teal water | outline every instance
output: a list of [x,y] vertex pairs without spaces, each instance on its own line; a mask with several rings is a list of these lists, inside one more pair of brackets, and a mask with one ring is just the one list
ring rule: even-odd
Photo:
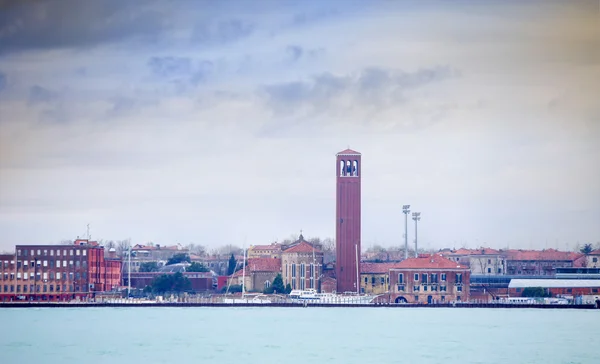
[[600,363],[600,310],[485,309],[411,308],[165,308],[55,308],[26,309],[0,308],[0,364],[31,363],[126,363],[130,364],[155,363],[339,363],[494,363],[510,364],[521,363]]

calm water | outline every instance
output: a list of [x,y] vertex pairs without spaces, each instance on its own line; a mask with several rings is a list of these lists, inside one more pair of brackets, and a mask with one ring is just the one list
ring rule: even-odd
[[362,363],[500,363],[504,364],[527,363],[600,363],[600,310],[482,309],[414,308],[262,308],[148,308],[0,309],[0,363],[126,363],[130,364],[155,363]]

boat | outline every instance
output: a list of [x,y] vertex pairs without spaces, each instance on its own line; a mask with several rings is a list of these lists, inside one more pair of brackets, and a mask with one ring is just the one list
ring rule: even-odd
[[340,304],[344,305],[351,304],[373,304],[373,301],[378,295],[369,295],[352,293],[348,294],[324,293],[319,293],[314,289],[307,289],[305,290],[292,290],[289,295],[290,300],[294,303],[319,304],[333,304],[331,305]]

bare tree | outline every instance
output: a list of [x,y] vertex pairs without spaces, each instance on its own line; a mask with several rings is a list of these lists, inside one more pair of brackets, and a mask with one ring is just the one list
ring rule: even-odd
[[116,249],[118,256],[124,256],[124,252],[128,250],[131,245],[129,239],[125,240],[122,240],[116,241]]
[[115,248],[116,250],[116,243],[112,240],[108,241],[104,244],[106,250],[110,250],[111,248]]
[[206,256],[207,252],[207,250],[205,246],[199,244],[197,245],[193,243],[191,243],[187,245],[186,244],[185,248],[188,249],[191,254],[194,254],[200,256]]

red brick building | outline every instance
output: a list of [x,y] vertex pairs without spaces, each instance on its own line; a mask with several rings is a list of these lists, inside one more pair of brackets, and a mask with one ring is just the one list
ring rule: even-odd
[[360,153],[350,149],[346,149],[336,155],[336,270],[337,292],[358,292],[360,285],[359,279],[360,274],[358,264],[361,254],[361,180],[362,166]]
[[445,258],[439,254],[423,254],[416,258],[410,258],[398,263],[396,267],[390,269],[391,301],[397,303],[440,303],[462,301],[467,302],[470,298],[470,273],[469,268]]
[[[30,300],[35,301],[57,301],[93,298],[96,292],[108,291],[119,286],[121,278],[121,262],[116,259],[104,260],[104,247],[99,246],[97,242],[79,239],[75,241],[73,245],[16,245],[16,255],[11,255],[12,259],[3,259],[0,269],[2,273],[2,289],[0,293],[0,301]],[[110,276],[107,280],[107,267]]]

